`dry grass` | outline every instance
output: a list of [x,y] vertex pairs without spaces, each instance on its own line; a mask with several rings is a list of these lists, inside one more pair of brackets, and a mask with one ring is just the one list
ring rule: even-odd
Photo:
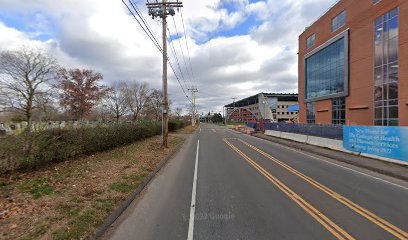
[[190,125],[188,126],[183,128],[176,131],[177,134],[190,134],[194,132],[195,130],[199,128],[199,125],[195,125],[195,126]]
[[53,164],[33,172],[18,172],[0,177],[0,239],[80,239],[87,238],[93,234],[95,230],[114,209],[153,171],[164,158],[182,144],[183,139],[171,135],[168,149],[161,148],[161,137],[157,136],[140,142],[116,149],[71,161],[57,164]]

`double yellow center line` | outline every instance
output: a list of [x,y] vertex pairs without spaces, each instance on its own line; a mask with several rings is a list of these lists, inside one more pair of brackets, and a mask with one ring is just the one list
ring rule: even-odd
[[[390,223],[364,208],[355,203],[327,187],[311,178],[307,176],[295,169],[280,161],[259,149],[252,145],[246,142],[241,139],[237,139],[241,142],[250,148],[289,171],[290,172],[322,191],[354,211],[367,219],[399,239],[408,239],[408,233]],[[248,161],[249,157],[241,155],[242,152],[239,150],[225,139],[224,140],[228,145],[236,151]]]
[[339,239],[354,239],[353,237],[324,215],[324,214],[319,211],[288,187],[272,175],[253,160],[246,155],[233,145],[226,139],[223,139],[225,143],[238,153],[241,156],[250,164],[262,174],[271,182],[276,186],[284,193],[295,202],[310,215],[331,233]]

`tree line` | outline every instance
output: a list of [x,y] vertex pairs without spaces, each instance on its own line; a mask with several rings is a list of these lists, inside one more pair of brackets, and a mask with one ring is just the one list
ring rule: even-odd
[[[12,113],[28,123],[27,131],[31,130],[33,118],[37,121],[70,120],[82,121],[86,119],[113,120],[117,122],[124,120],[138,121],[142,119],[147,119],[157,121],[161,121],[161,115],[163,94],[160,90],[150,88],[146,82],[130,81],[123,81],[112,83],[108,86],[102,84],[103,75],[90,69],[67,69],[59,65],[55,58],[41,50],[27,47],[12,51],[4,51],[0,53],[0,111]],[[177,108],[175,112],[179,119],[182,110]]]

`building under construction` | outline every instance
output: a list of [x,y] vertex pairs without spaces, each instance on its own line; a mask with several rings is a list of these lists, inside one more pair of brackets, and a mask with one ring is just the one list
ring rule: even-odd
[[294,123],[298,122],[298,94],[260,93],[249,97],[229,104],[224,106],[224,111],[227,122],[290,122]]

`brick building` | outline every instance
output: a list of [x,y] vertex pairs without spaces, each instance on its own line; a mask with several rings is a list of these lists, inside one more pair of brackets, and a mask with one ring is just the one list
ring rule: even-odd
[[299,37],[299,88],[300,122],[305,123],[390,126],[408,126],[408,0],[341,0],[304,31]]

